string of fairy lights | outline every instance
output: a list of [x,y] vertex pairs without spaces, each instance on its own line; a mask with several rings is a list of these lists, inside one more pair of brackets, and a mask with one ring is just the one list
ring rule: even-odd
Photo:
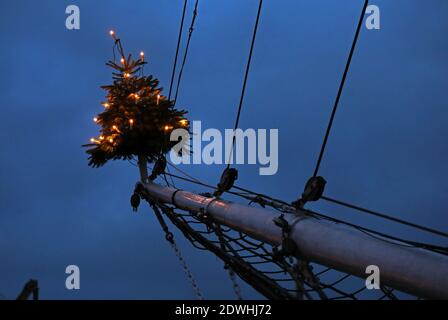
[[[157,88],[159,81],[151,76],[144,76],[143,67],[147,63],[143,50],[139,54],[138,59],[134,60],[130,54],[126,57],[120,40],[114,30],[108,31],[114,42],[113,52],[114,60],[105,63],[119,72],[113,73],[114,85],[101,87],[108,90],[107,101],[101,103],[106,111],[114,108],[110,114],[115,115],[115,119],[101,113],[93,118],[93,122],[102,126],[101,135],[90,139],[91,145],[85,145],[103,147],[103,152],[110,152],[109,156],[101,165],[109,159],[114,159],[113,150],[121,142],[137,145],[137,141],[129,141],[131,135],[123,136],[138,127],[140,134],[140,138],[144,135],[163,139],[173,130],[177,128],[189,129],[189,121],[182,116],[187,112],[174,109],[174,103],[161,94],[161,88]],[[150,115],[137,111],[132,107],[163,107],[160,111],[152,111]],[[134,147],[134,151],[129,149],[123,158],[138,154],[148,155],[143,152],[134,152],[140,147]],[[165,144],[159,147],[159,153],[166,153],[170,147]],[[119,54],[119,64],[115,61],[115,51],[117,47]],[[154,157],[156,152],[153,150],[149,156]],[[88,150],[92,158],[95,151]],[[154,143],[154,141],[138,141],[145,143]],[[127,92],[131,90],[125,97],[122,96],[123,92]],[[135,117],[139,115],[142,119]],[[162,135],[158,136],[159,131]]]
[[[114,144],[114,136],[105,137],[104,135],[100,135],[97,139],[92,137],[90,140],[91,143],[95,143],[99,144],[103,141],[107,141]],[[120,40],[117,38],[114,30],[110,30],[109,33],[111,37],[115,40],[115,43],[120,43]],[[120,61],[122,65],[126,67],[126,60],[124,56],[121,51],[121,57]],[[119,128],[114,124],[111,129],[119,134],[122,133]],[[103,102],[102,105],[105,108],[109,108],[113,102],[108,102]],[[128,72],[124,72],[123,75],[124,78],[129,79],[132,75]],[[129,96],[137,100],[140,98],[138,94],[134,93]],[[136,121],[132,117],[129,121],[129,125],[132,127]],[[145,54],[142,50],[140,53],[140,58],[143,63]],[[97,124],[99,123],[98,117],[94,117],[93,122]],[[158,100],[161,98],[158,96]],[[121,48],[121,43],[120,46]]]

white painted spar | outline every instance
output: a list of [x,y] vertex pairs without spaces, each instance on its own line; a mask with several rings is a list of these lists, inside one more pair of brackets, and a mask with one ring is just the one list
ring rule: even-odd
[[[448,299],[448,257],[444,255],[417,248],[404,246],[375,238],[353,228],[308,216],[298,210],[297,214],[284,214],[291,227],[290,236],[296,244],[301,257],[309,261],[318,263],[359,277],[366,278],[366,266],[375,265],[379,266],[381,284],[393,288],[424,298],[437,299]],[[281,228],[274,224],[273,219],[279,216],[279,212],[271,210],[243,205],[213,198],[209,198],[189,192],[167,187],[163,187],[154,183],[144,184],[145,189],[151,197],[159,201],[173,204],[179,208],[199,213],[205,213],[220,223],[236,230],[241,231],[255,238],[274,245],[280,245],[282,240]]]

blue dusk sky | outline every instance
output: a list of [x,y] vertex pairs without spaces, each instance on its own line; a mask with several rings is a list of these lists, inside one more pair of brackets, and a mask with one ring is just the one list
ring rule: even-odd
[[[118,33],[127,51],[137,54],[143,49],[150,63],[144,70],[157,77],[166,91],[169,84],[183,0],[72,0],[0,1],[1,70],[0,87],[2,122],[0,130],[0,298],[14,299],[29,278],[39,280],[42,299],[193,299],[194,294],[152,211],[143,204],[135,215],[128,202],[138,176],[137,169],[127,162],[113,162],[99,169],[88,168],[85,150],[80,146],[99,133],[91,119],[101,111],[105,92],[99,86],[111,83],[111,71],[104,63],[112,57],[113,42],[107,32],[112,28]],[[362,29],[320,172],[327,181],[327,195],[434,228],[448,230],[446,195],[448,172],[447,122],[448,64],[448,0],[371,0],[381,11],[381,30]],[[239,165],[239,185],[290,201],[295,200],[312,174],[363,4],[363,0],[265,0],[263,7],[240,124],[241,128],[279,129],[279,170],[274,176],[259,176],[259,165]],[[197,18],[177,105],[188,110],[190,120],[201,120],[203,128],[227,129],[233,127],[258,4],[258,0],[200,0]],[[175,237],[206,299],[233,298],[232,287],[221,262],[210,253],[196,250],[175,230]],[[376,219],[320,201],[309,206],[317,211],[410,239],[448,246],[444,239]],[[217,184],[224,165],[181,165],[182,169],[208,183]],[[81,270],[81,290],[70,291],[65,288],[66,265],[77,264]],[[79,6],[81,13],[81,30],[67,30],[65,8],[71,4]],[[244,285],[242,294],[250,299],[260,296]],[[189,26],[194,1],[190,0],[186,20]],[[193,191],[204,191],[198,187],[179,183],[180,187]]]

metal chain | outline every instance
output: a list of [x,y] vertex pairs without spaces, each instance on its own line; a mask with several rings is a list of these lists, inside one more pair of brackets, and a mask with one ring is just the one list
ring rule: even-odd
[[205,300],[189,268],[178,247],[174,239],[174,235],[169,229],[166,223],[163,218],[158,206],[153,202],[151,205],[158,220],[162,228],[165,233],[165,239],[169,242],[175,253],[182,267],[187,278],[191,284],[198,300]]
[[235,273],[231,267],[226,266],[228,269],[228,274],[230,279],[231,279],[233,287],[233,290],[238,300],[244,300],[241,291],[241,289],[237,281]]
[[196,296],[199,300],[204,300],[204,298],[198,286],[196,281],[193,276],[186,262],[176,244],[174,240],[174,239],[171,241],[169,241],[171,246],[175,252],[176,255],[181,264],[186,276],[191,284],[195,292]]

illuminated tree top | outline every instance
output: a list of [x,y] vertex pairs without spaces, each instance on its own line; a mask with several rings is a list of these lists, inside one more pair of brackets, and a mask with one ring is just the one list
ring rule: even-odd
[[184,117],[187,111],[175,109],[174,102],[162,95],[162,89],[159,85],[159,81],[151,75],[145,76],[142,68],[147,64],[144,53],[140,52],[139,59],[133,59],[132,55],[125,56],[120,39],[111,31],[111,35],[115,41],[114,48],[118,50],[120,61],[109,61],[105,64],[113,69],[113,84],[101,87],[107,91],[106,101],[102,103],[104,110],[92,120],[100,126],[100,136],[91,139],[89,144],[83,145],[88,148],[86,152],[89,156],[89,166],[100,167],[110,160],[128,160],[137,157],[152,162],[162,155],[166,154],[178,142],[171,142],[169,138],[171,131],[177,128],[189,129],[189,121]]

